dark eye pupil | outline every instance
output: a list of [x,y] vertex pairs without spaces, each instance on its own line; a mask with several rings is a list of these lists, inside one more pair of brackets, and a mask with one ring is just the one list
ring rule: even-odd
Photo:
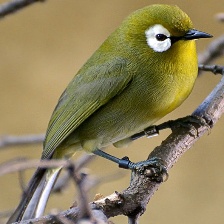
[[167,36],[163,34],[158,34],[157,33],[156,38],[158,41],[163,41],[167,39]]

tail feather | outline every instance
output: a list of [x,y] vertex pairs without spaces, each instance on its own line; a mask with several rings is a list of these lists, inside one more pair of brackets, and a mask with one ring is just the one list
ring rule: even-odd
[[24,192],[21,200],[18,206],[13,214],[9,219],[7,223],[8,224],[19,221],[39,217],[43,214],[48,199],[51,191],[61,169],[62,168],[60,168],[53,170],[49,170],[42,168],[38,168],[36,172],[34,174],[30,181],[26,192]]
[[22,219],[20,220],[27,220],[31,218],[34,218],[35,216],[35,212],[38,205],[39,200],[43,190],[46,180],[46,173],[45,173],[40,182],[32,197],[29,202],[22,216]]
[[58,170],[54,170],[54,172],[48,177],[46,182],[45,183],[42,193],[39,199],[39,202],[37,206],[35,214],[35,218],[37,218],[43,215],[47,202],[49,198],[50,193],[60,172],[61,170],[61,168],[56,169]]

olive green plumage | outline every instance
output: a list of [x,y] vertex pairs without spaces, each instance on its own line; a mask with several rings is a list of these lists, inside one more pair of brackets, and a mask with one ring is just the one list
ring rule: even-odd
[[[179,106],[189,95],[193,87],[198,72],[195,42],[195,38],[211,37],[208,34],[195,30],[189,17],[176,6],[162,5],[151,5],[135,12],[125,19],[119,28],[113,32],[78,72],[61,96],[49,122],[42,155],[42,159],[70,157],[78,150],[94,151],[112,144],[118,147],[122,146],[130,142],[129,137],[149,126]],[[38,169],[31,180],[27,191],[9,222],[40,216],[42,214],[52,187],[61,168],[48,170]]]
[[63,149],[75,144],[73,150],[82,148],[91,151],[109,145],[129,136],[145,128],[177,107],[189,94],[193,86],[194,81],[197,75],[197,59],[194,41],[188,42],[181,41],[166,52],[160,53],[156,53],[146,44],[145,31],[148,27],[158,23],[168,28],[172,35],[178,36],[182,35],[192,28],[192,24],[188,16],[177,7],[160,5],[154,5],[138,10],[126,19],[121,25],[102,45],[93,55],[81,69],[70,83],[62,95],[56,108],[51,118],[48,129],[43,152],[43,158],[48,158],[52,153],[59,146],[57,150],[58,156],[64,154]]

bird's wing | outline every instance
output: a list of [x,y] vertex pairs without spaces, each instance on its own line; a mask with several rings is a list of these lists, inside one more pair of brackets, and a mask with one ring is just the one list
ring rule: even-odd
[[61,96],[50,120],[47,131],[42,155],[42,159],[50,158],[53,152],[64,139],[70,134],[84,121],[98,109],[105,104],[112,98],[121,93],[132,79],[132,76],[127,71],[124,59],[118,58],[112,61],[98,65],[89,66],[87,69],[85,68],[78,73],[71,82]]

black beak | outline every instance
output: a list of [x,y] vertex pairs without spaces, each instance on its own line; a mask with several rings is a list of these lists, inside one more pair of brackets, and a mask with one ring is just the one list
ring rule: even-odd
[[192,29],[188,31],[183,37],[184,40],[191,40],[203,38],[209,38],[213,37],[213,36],[207,33],[200,31],[199,31],[195,29]]

